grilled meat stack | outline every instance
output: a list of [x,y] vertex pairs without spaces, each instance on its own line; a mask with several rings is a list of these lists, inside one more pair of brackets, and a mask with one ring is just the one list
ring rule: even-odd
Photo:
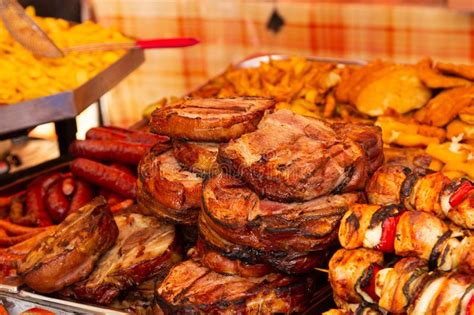
[[[308,272],[326,260],[327,249],[336,244],[339,221],[352,204],[363,201],[364,197],[360,192],[366,184],[369,174],[379,166],[383,158],[380,132],[377,127],[365,125],[350,125],[345,128],[341,122],[326,122],[296,115],[289,111],[268,112],[262,117],[264,110],[271,108],[271,101],[259,99],[205,100],[186,101],[177,106],[157,110],[153,115],[152,128],[155,132],[171,137],[174,141],[174,150],[159,154],[150,153],[140,164],[139,201],[161,217],[178,224],[192,224],[198,214],[198,240],[191,259],[173,267],[167,277],[156,289],[157,300],[164,311],[205,313],[226,311],[293,312],[304,309],[303,300],[309,296],[312,284],[296,276]],[[248,111],[258,112],[260,116],[246,115]]]
[[[241,275],[247,274],[260,275],[263,271],[276,270],[291,274],[305,273],[324,262],[327,249],[336,244],[339,221],[350,205],[363,200],[363,195],[357,192],[364,187],[370,171],[380,166],[382,150],[379,130],[375,127],[360,125],[347,125],[352,131],[357,129],[360,136],[357,142],[348,137],[341,123],[330,123],[297,115],[289,111],[281,110],[264,116],[256,130],[220,146],[217,159],[224,172],[206,181],[203,188],[202,209],[199,220],[200,253],[204,258],[203,263],[217,271],[224,271]],[[370,152],[370,161],[365,151]]]
[[348,193],[340,195],[327,196],[304,202],[283,203],[259,198],[257,194],[245,185],[243,181],[225,174],[221,174],[207,181],[203,191],[203,210],[200,217],[199,226],[199,231],[202,242],[209,248],[213,249],[227,257],[236,259],[251,265],[265,262],[275,268],[288,273],[305,273],[325,260],[322,251],[332,246],[337,238],[337,229],[339,221],[350,204],[357,202],[361,196],[356,193]]
[[204,178],[219,172],[219,167],[216,161],[219,142],[223,142],[239,137],[244,133],[255,130],[265,111],[273,106],[273,101],[261,98],[238,98],[234,99],[186,99],[180,103],[157,110],[152,114],[151,125],[152,131],[159,134],[169,136],[173,141],[173,148],[163,153],[160,149],[152,150],[139,164],[138,199],[139,203],[157,216],[171,223],[189,226],[195,226],[200,208],[202,186]]

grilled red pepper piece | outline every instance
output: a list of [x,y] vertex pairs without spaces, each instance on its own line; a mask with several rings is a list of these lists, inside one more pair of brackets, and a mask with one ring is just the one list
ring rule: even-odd
[[469,315],[474,314],[474,294],[469,301],[466,308],[466,315]]
[[382,233],[381,238],[379,244],[374,248],[386,253],[394,253],[394,243],[396,231],[396,227],[400,219],[401,214],[393,217],[389,217],[385,219],[382,225]]
[[372,275],[369,282],[367,286],[361,287],[361,289],[371,297],[374,301],[378,301],[380,299],[379,298],[375,292],[376,278],[377,274],[382,268],[380,265],[376,264],[373,264],[367,268],[372,268]]
[[467,196],[470,191],[474,189],[474,185],[473,185],[468,181],[464,181],[460,186],[451,196],[449,200],[449,203],[451,207],[455,207],[461,203]]

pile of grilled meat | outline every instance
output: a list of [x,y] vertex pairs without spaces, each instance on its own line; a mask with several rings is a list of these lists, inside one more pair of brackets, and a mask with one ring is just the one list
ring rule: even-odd
[[336,244],[339,221],[351,205],[364,199],[360,192],[365,186],[371,173],[383,162],[381,134],[377,127],[324,121],[303,117],[286,110],[272,111],[273,101],[261,98],[216,99],[190,99],[176,105],[153,112],[151,123],[152,131],[172,138],[173,148],[167,151],[153,149],[139,164],[138,201],[145,209],[166,221],[183,226],[197,227],[197,244],[190,252],[189,259],[173,267],[167,276],[156,288],[156,298],[161,308],[168,313],[190,312],[203,313],[226,312],[288,313],[303,311],[310,299],[313,282],[308,272],[325,262],[328,250]]
[[313,268],[327,262],[328,254],[337,244],[339,222],[352,205],[365,202],[364,190],[371,174],[384,162],[380,128],[364,124],[349,124],[303,117],[286,110],[274,111],[274,101],[263,98],[236,98],[232,99],[185,99],[181,103],[159,109],[152,114],[151,132],[171,138],[169,143],[158,143],[143,157],[138,167],[137,196],[138,208],[113,214],[104,199],[99,197],[64,220],[53,235],[48,236],[20,263],[18,271],[27,285],[39,292],[48,293],[57,292],[63,296],[94,303],[115,306],[119,297],[139,296],[141,288],[147,291],[155,280],[154,299],[165,313],[285,313],[302,312],[307,308],[314,288]]

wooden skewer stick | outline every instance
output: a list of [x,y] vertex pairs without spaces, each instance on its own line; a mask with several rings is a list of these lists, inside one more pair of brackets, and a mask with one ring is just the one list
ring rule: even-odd
[[313,268],[316,270],[321,272],[328,273],[328,269],[318,268]]

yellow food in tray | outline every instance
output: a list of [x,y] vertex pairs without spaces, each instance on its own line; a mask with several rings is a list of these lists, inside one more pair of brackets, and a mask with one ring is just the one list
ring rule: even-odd
[[[0,104],[10,104],[45,96],[76,88],[116,61],[125,54],[125,50],[86,52],[72,52],[61,58],[49,58],[37,57],[14,40],[0,21]],[[73,25],[62,19],[36,17],[33,7],[28,7],[26,11],[34,20],[52,39],[60,48],[82,45],[91,43],[112,42],[126,42],[130,40],[117,31],[112,29],[102,27],[97,24],[88,21],[81,24]]]

